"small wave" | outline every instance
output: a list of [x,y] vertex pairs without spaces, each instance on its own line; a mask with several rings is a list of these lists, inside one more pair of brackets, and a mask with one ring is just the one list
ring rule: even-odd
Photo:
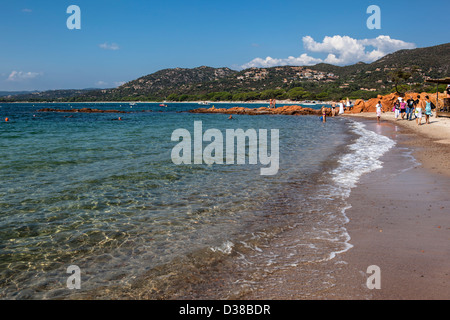
[[[344,203],[341,212],[344,225],[348,223],[349,219],[346,214],[346,211],[351,208],[350,204],[346,203],[346,199],[350,196],[351,191],[357,184],[362,176],[367,173],[372,172],[383,167],[383,162],[379,159],[397,144],[395,141],[385,136],[376,133],[365,128],[365,124],[351,120],[350,124],[352,133],[353,132],[359,136],[354,143],[349,146],[350,152],[342,156],[339,160],[339,166],[331,172],[332,180],[339,192]],[[351,239],[346,228],[343,228],[345,240],[343,249],[337,251],[331,252],[329,256],[324,260],[332,260],[339,254],[348,251],[354,246],[349,243]],[[335,194],[336,189],[333,187],[333,194]]]
[[365,129],[365,124],[357,122],[352,122],[351,124],[353,132],[360,136],[349,148],[351,152],[343,156],[339,161],[339,167],[332,171],[333,179],[345,192],[347,198],[351,189],[354,188],[362,175],[376,170],[382,168],[382,162],[380,158],[393,147],[396,145],[396,142],[389,138],[369,130]]

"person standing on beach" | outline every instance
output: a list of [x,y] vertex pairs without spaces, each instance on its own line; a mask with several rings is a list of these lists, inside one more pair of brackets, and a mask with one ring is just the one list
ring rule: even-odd
[[331,114],[332,112],[332,117],[334,117],[336,112],[336,103],[334,102],[332,103],[332,107]]
[[339,115],[344,114],[344,104],[341,100],[339,107]]
[[397,121],[400,114],[400,105],[399,101],[396,101],[394,104],[394,110],[395,118]]
[[429,96],[426,96],[425,109],[425,114],[426,124],[430,124],[430,117],[432,114],[432,104],[430,99]]
[[417,101],[416,99],[415,112],[416,118],[416,122],[420,127],[422,118],[423,105],[424,105],[423,101],[419,95]]
[[349,109],[347,110],[351,110],[351,103],[348,97],[346,101],[346,107]]
[[414,101],[412,96],[410,96],[410,97],[407,101],[406,115],[406,119],[410,121],[411,119],[412,121],[413,110],[414,112]]
[[377,122],[378,123],[382,122],[381,121],[382,106],[381,101],[378,101],[378,104],[376,106]]
[[400,101],[400,111],[402,119],[403,121],[406,113],[406,104],[402,98]]

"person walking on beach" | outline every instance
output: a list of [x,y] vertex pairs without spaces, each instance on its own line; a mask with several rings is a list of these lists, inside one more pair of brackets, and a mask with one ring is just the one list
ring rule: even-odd
[[412,120],[412,116],[414,111],[414,100],[412,96],[412,94],[409,99],[408,99],[406,103],[407,103],[406,112],[406,119],[410,121]]
[[400,105],[399,101],[396,101],[394,104],[394,111],[393,109],[395,116],[395,118],[397,121],[400,114]]
[[426,96],[425,107],[425,114],[426,124],[430,124],[430,116],[432,116],[432,104],[430,99],[429,96]]
[[406,104],[402,98],[400,101],[400,111],[402,120],[404,120],[404,119],[406,112]]
[[416,122],[420,127],[422,119],[423,105],[424,105],[423,101],[419,95],[418,98],[416,101],[415,110]]
[[381,101],[378,101],[378,104],[376,106],[377,122],[378,123],[382,122],[381,121],[382,106]]

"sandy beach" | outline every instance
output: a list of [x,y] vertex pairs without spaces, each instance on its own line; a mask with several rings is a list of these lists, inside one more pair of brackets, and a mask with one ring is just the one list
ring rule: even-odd
[[[383,113],[381,119],[382,123],[388,123],[392,124],[401,129],[401,135],[407,137],[411,137],[411,139],[403,139],[405,144],[414,148],[414,155],[421,163],[424,167],[436,173],[450,175],[450,163],[449,159],[450,151],[450,118],[438,117],[430,117],[430,124],[425,124],[425,119],[422,119],[422,125],[417,125],[416,121],[396,120],[392,112],[387,113]],[[366,119],[376,121],[376,113],[361,113],[357,114],[344,115],[358,119]]]
[[[343,279],[353,279],[346,282],[356,281],[353,286],[336,286],[336,297],[354,298],[363,293],[370,299],[405,299],[409,300],[426,299],[450,299],[450,293],[450,216],[449,212],[450,200],[448,193],[450,189],[449,151],[450,129],[450,119],[433,117],[430,125],[417,126],[415,121],[396,121],[392,115],[387,114],[383,117],[386,122],[379,125],[373,125],[375,129],[397,140],[397,146],[384,157],[385,168],[364,176],[358,187],[354,189],[349,200],[353,207],[347,212],[350,220],[347,226],[354,247],[341,257],[348,263],[346,270],[342,273]],[[368,277],[367,267],[371,265],[378,265],[381,270],[381,290],[369,290],[363,281]],[[411,150],[413,156],[420,162],[411,167],[405,162],[404,155],[405,150]],[[359,116],[366,119],[375,119],[370,115],[364,114]],[[357,280],[356,272],[360,274],[361,279]]]
[[[311,270],[321,268],[328,270],[336,270],[323,279],[317,278],[317,283],[325,281],[330,283],[329,289],[324,291],[314,291],[314,281],[304,281],[307,270],[303,269],[296,272],[285,272],[276,276],[283,280],[276,289],[254,292],[248,297],[254,299],[315,300],[450,300],[450,198],[448,192],[450,185],[449,157],[450,153],[450,119],[441,118],[437,119],[433,118],[430,125],[418,127],[414,121],[392,121],[393,115],[384,113],[382,123],[377,126],[375,114],[364,113],[349,116],[358,121],[363,121],[369,129],[387,136],[396,141],[396,146],[383,157],[384,167],[374,172],[364,175],[356,187],[352,191],[349,201],[352,207],[345,212],[349,220],[346,228],[351,238],[349,242],[353,247],[349,250],[336,256],[336,258],[311,266]],[[369,266],[377,266],[380,270],[381,289],[369,289],[366,282],[372,273],[367,271]],[[309,295],[303,295],[306,289]]]

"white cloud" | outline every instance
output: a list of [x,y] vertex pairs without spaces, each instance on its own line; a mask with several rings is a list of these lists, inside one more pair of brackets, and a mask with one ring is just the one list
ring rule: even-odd
[[114,82],[114,84],[117,88],[118,87],[123,85],[127,82],[123,81],[116,81],[118,82]]
[[99,87],[104,87],[108,85],[108,83],[104,81],[100,81],[102,80],[98,81],[94,84]]
[[100,80],[95,83],[95,87],[96,86],[100,88],[114,87],[118,87],[126,83],[125,81],[113,81],[111,86],[109,82],[108,82]]
[[119,50],[120,48],[118,44],[114,43],[109,44],[108,42],[104,42],[106,43],[99,44],[99,47],[106,50],[111,50],[116,51],[114,50]]
[[41,75],[42,75],[42,73],[32,72],[14,71],[13,70],[9,76],[8,75],[7,81],[17,82],[22,81],[33,79]]
[[309,56],[305,53],[298,57],[291,56],[285,59],[279,59],[268,57],[264,59],[260,58],[256,58],[241,67],[244,69],[254,67],[272,67],[276,66],[295,65],[311,65],[316,64],[321,62],[321,59],[317,59]]
[[390,53],[403,49],[411,49],[416,48],[415,44],[402,41],[402,40],[393,39],[388,36],[379,36],[373,39],[366,39],[360,40],[345,36],[336,35],[332,37],[326,36],[322,42],[316,42],[312,37],[308,36],[303,37],[303,44],[305,49],[311,52],[320,53],[326,53],[329,55],[324,59],[312,57],[305,53],[296,58],[292,57],[281,59],[277,59],[269,57],[265,59],[259,58],[254,59],[248,63],[243,65],[242,68],[255,67],[268,67],[282,65],[295,65],[304,66],[311,65],[323,62],[335,65],[350,65],[361,61],[363,62],[370,63],[375,61]]

